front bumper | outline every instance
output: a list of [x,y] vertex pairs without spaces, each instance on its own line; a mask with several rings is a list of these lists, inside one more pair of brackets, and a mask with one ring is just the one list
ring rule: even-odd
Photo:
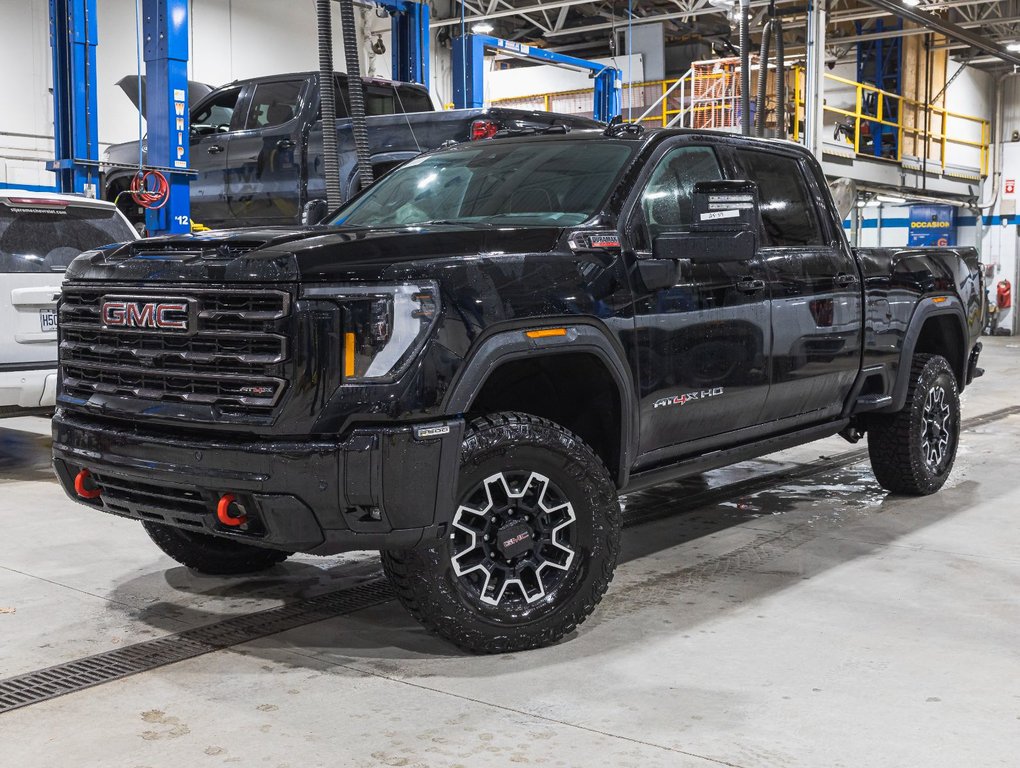
[[[462,419],[398,426],[359,427],[342,436],[298,441],[209,438],[149,432],[78,417],[60,408],[53,420],[54,465],[62,486],[72,499],[95,509],[138,520],[148,520],[265,547],[322,555],[352,550],[410,548],[443,536],[452,516],[464,423]],[[225,526],[216,515],[218,500],[228,493],[234,495],[250,521],[243,526]],[[93,500],[80,497],[75,490],[75,476],[86,468],[101,494]]]

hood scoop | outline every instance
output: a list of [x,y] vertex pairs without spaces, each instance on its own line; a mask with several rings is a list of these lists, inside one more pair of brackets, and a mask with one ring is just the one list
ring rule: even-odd
[[219,243],[196,241],[151,241],[141,240],[118,252],[115,256],[116,261],[131,258],[186,262],[200,259],[207,261],[230,261],[267,244],[266,240],[248,241],[235,241]]

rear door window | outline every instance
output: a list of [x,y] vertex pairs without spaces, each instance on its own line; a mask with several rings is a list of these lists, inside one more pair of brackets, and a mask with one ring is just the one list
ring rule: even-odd
[[370,85],[366,84],[364,89],[365,99],[366,114],[371,116],[376,115],[390,115],[395,113],[396,109],[396,103],[394,91],[393,87],[378,85]]
[[757,150],[737,150],[737,155],[750,180],[755,181],[759,188],[761,216],[769,246],[816,246],[825,244],[816,208],[807,186],[802,165],[796,157]]
[[404,113],[417,113],[433,111],[433,105],[427,93],[419,88],[413,87],[406,85],[396,85],[395,88],[397,109]]
[[286,124],[298,115],[300,104],[300,98],[304,80],[281,81],[260,83],[256,85],[249,103],[245,130],[270,128]]
[[74,258],[84,251],[112,243],[135,240],[135,233],[121,215],[109,207],[53,204],[28,200],[21,202],[11,199],[0,204],[0,273],[60,272],[64,270]]

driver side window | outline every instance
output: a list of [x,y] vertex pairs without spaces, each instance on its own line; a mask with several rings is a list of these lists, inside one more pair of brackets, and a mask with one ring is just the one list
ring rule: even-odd
[[642,194],[641,204],[644,221],[644,236],[649,246],[661,233],[689,230],[693,217],[693,189],[697,182],[723,179],[716,155],[710,147],[700,146],[683,146],[669,151],[659,160]]
[[194,136],[202,136],[230,132],[233,116],[241,90],[239,86],[225,90],[206,102],[191,115],[191,131]]

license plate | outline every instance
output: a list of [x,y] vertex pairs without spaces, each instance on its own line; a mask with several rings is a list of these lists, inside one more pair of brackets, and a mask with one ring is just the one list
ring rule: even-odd
[[57,332],[57,311],[54,309],[39,309],[41,332]]

